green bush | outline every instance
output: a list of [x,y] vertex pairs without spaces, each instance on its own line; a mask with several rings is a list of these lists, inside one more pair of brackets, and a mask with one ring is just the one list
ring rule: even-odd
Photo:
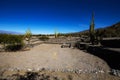
[[6,34],[0,34],[0,43],[7,43],[7,39],[8,35]]
[[22,44],[15,44],[17,45],[13,44],[11,45],[9,45],[5,46],[5,50],[8,51],[16,51],[22,49],[24,45]]
[[38,38],[41,39],[39,40],[45,41],[49,39],[49,37],[47,36],[42,36]]
[[19,50],[24,46],[23,41],[23,36],[21,35],[16,35],[4,34],[0,34],[0,43],[4,45],[4,49],[7,51],[15,51]]

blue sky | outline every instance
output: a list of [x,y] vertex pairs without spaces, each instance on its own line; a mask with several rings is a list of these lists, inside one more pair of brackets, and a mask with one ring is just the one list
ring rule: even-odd
[[94,10],[95,18],[95,26],[96,28],[105,27],[116,23],[120,21],[120,4],[119,6],[120,0],[0,0],[0,30],[12,31],[24,33],[28,28],[30,28],[33,34],[50,34],[55,32],[55,30],[58,32],[62,33],[75,32],[82,31],[88,29],[89,29],[90,22],[92,13]]

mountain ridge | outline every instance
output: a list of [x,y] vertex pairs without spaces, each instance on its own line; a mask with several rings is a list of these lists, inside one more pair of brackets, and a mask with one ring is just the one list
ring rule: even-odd
[[18,35],[23,33],[17,32],[12,31],[0,30],[0,34],[15,34]]

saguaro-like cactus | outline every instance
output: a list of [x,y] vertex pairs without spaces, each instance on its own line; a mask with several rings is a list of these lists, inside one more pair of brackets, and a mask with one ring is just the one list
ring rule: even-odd
[[94,46],[95,38],[95,33],[94,26],[95,28],[94,19],[94,13],[92,13],[92,20],[90,26],[89,33],[90,31],[90,41]]

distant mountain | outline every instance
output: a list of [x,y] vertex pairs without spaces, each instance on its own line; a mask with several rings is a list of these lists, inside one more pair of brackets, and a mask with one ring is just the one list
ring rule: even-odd
[[[95,29],[96,35],[106,37],[120,37],[120,22],[119,22],[115,24],[113,24],[113,25],[102,28]],[[89,30],[85,30],[83,31],[71,33],[66,33],[69,35],[77,36],[84,35],[89,36]]]
[[120,32],[120,22],[117,23],[111,26],[106,27],[106,29],[110,29],[114,30],[118,32]]
[[112,25],[104,28],[98,29],[95,31],[99,31],[103,36],[104,37],[120,37],[120,22],[117,23]]
[[0,30],[0,34],[18,34],[16,35],[21,34],[22,34],[22,33],[10,31]]

